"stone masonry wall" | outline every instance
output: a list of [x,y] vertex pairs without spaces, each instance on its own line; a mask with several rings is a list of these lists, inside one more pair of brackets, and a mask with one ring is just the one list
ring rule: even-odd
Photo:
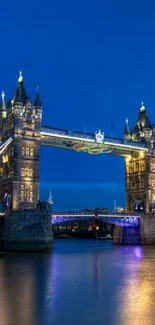
[[36,210],[32,211],[14,211],[6,212],[4,219],[3,239],[4,243],[4,250],[28,250],[32,251],[39,250],[48,250],[52,249],[53,243],[53,238],[51,218],[50,213],[45,211]]
[[155,215],[144,215],[146,216],[141,216],[140,221],[140,228],[141,244],[144,245],[146,244],[147,245],[155,244]]

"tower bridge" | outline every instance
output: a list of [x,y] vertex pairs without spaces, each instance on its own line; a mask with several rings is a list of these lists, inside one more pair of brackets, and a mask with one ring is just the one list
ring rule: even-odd
[[[85,152],[89,154],[112,154],[124,157],[125,165],[126,195],[126,213],[131,214],[142,212],[143,216],[131,220],[139,220],[142,228],[141,234],[144,242],[155,240],[155,234],[153,234],[155,227],[153,214],[155,211],[155,125],[151,124],[147,115],[143,102],[140,108],[139,115],[135,127],[130,131],[127,118],[123,139],[108,137],[100,129],[93,134],[64,129],[61,129],[42,125],[42,106],[38,89],[36,95],[34,103],[29,97],[25,89],[22,73],[20,74],[14,96],[5,104],[5,93],[2,92],[0,108],[0,201],[4,206],[4,237],[8,247],[23,246],[22,241],[31,246],[35,236],[36,240],[42,245],[47,247],[51,245],[51,241],[52,231],[50,227],[50,216],[48,212],[38,212],[37,206],[39,195],[40,171],[39,172],[40,154],[40,146],[43,145],[68,149],[76,151],[80,153]],[[120,221],[120,216],[102,216],[101,214],[100,218],[111,220],[118,226],[118,218]],[[127,225],[125,218],[130,218],[129,214],[128,216],[122,216],[121,224]],[[31,217],[27,215],[26,208],[31,210]],[[31,224],[30,220],[34,218],[35,222]],[[65,215],[60,218],[69,218]],[[61,217],[53,215],[53,218]],[[127,223],[131,226],[131,222]]]

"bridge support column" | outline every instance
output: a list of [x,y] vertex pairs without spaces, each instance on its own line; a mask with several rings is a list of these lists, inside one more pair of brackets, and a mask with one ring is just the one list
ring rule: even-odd
[[137,245],[141,244],[140,231],[140,227],[123,227],[116,225],[114,229],[113,236],[113,242],[114,244],[127,245]]
[[141,216],[140,221],[140,230],[141,244],[144,245],[154,245],[155,243],[155,215],[143,215],[145,216]]
[[25,211],[14,211],[6,211],[5,213],[3,225],[3,251],[44,251],[51,250],[53,245],[53,238],[51,218],[50,213],[46,211],[33,210]]
[[155,245],[155,215],[144,215],[140,217],[139,227],[120,227],[122,226],[115,225],[113,233],[113,242],[114,244],[127,245]]
[[115,226],[113,232],[113,243],[116,244],[120,245],[123,244],[123,227],[116,225]]

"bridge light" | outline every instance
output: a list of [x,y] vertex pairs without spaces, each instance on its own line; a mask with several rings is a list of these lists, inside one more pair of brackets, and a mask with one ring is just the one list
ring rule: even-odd
[[144,158],[144,152],[142,151],[140,151],[140,157],[143,158]]
[[126,162],[130,162],[131,160],[131,155],[127,155],[129,156],[126,156]]

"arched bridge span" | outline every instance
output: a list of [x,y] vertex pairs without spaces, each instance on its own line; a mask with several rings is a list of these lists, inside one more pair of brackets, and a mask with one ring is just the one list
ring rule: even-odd
[[64,222],[75,221],[83,220],[90,221],[96,221],[94,220],[102,221],[124,227],[138,227],[139,225],[140,215],[130,214],[125,213],[123,214],[117,214],[112,212],[110,213],[103,213],[89,212],[86,213],[82,212],[52,212],[51,220],[53,225],[55,224],[59,224]]

